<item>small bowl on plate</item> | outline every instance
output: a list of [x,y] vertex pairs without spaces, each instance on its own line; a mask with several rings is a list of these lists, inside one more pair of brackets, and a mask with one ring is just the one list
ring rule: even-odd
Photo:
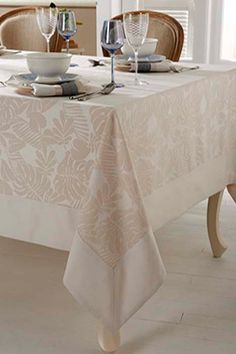
[[[158,39],[154,38],[146,38],[143,45],[142,46],[139,50],[139,57],[143,57],[151,55],[155,53],[156,47],[157,47]],[[132,48],[128,43],[126,39],[125,42],[121,50],[124,55],[133,57],[134,56],[134,52]]]
[[29,71],[36,76],[35,81],[39,83],[51,83],[55,82],[60,81],[61,77],[69,68],[72,55],[65,53],[45,53],[40,52],[36,53],[30,53],[26,55],[26,58]]

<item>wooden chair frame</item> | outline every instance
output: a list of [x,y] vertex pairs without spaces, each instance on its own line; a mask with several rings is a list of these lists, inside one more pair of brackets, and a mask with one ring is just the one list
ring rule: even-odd
[[[35,13],[36,7],[20,7],[15,9],[14,9],[7,12],[1,15],[0,16],[0,26],[6,20],[12,17],[18,16],[18,15],[22,14]],[[60,36],[58,32],[56,31],[52,38],[53,38],[50,43],[50,51],[55,52],[60,52],[62,48],[64,41],[64,39]]]

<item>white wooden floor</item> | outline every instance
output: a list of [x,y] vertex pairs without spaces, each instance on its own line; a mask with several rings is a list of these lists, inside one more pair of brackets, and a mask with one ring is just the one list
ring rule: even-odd
[[[158,232],[158,242],[168,273],[165,283],[159,291],[121,330],[123,345],[117,354],[236,354],[236,207],[226,194],[222,208],[222,231],[229,247],[221,260],[212,258],[205,226],[206,202],[199,204],[182,217]],[[100,354],[96,338],[96,323],[89,313],[76,304],[62,284],[62,277],[67,257],[67,253],[4,238],[0,238],[0,354]]]

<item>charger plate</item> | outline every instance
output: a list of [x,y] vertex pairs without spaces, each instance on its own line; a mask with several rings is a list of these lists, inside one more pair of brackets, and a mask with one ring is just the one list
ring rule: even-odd
[[[30,73],[21,73],[14,75],[14,81],[18,83],[19,84],[26,84],[24,85],[30,84],[34,82],[36,82],[35,80],[37,76],[37,75]],[[62,75],[61,74],[61,79],[54,82],[49,82],[51,83],[45,82],[39,82],[37,81],[37,83],[48,84],[57,84],[65,82],[73,81],[77,79],[78,79],[79,76],[76,74],[70,73],[66,73]]]
[[[166,57],[162,55],[154,54],[152,55],[143,57],[139,57],[138,60],[139,63],[152,63],[161,62],[167,59],[166,58]],[[120,63],[122,64],[134,62],[134,57],[129,56],[125,55],[117,55],[116,58],[116,63]]]

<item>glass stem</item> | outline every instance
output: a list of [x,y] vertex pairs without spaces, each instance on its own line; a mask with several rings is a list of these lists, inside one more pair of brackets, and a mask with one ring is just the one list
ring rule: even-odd
[[49,54],[50,50],[50,38],[47,37],[46,39],[47,45],[47,51]]
[[139,83],[138,76],[138,51],[136,50],[134,51],[135,59],[135,84],[138,84]]
[[111,83],[115,84],[113,83],[115,83],[114,76],[114,62],[115,56],[114,52],[111,52]]
[[69,53],[69,39],[67,36],[66,41],[66,52]]

